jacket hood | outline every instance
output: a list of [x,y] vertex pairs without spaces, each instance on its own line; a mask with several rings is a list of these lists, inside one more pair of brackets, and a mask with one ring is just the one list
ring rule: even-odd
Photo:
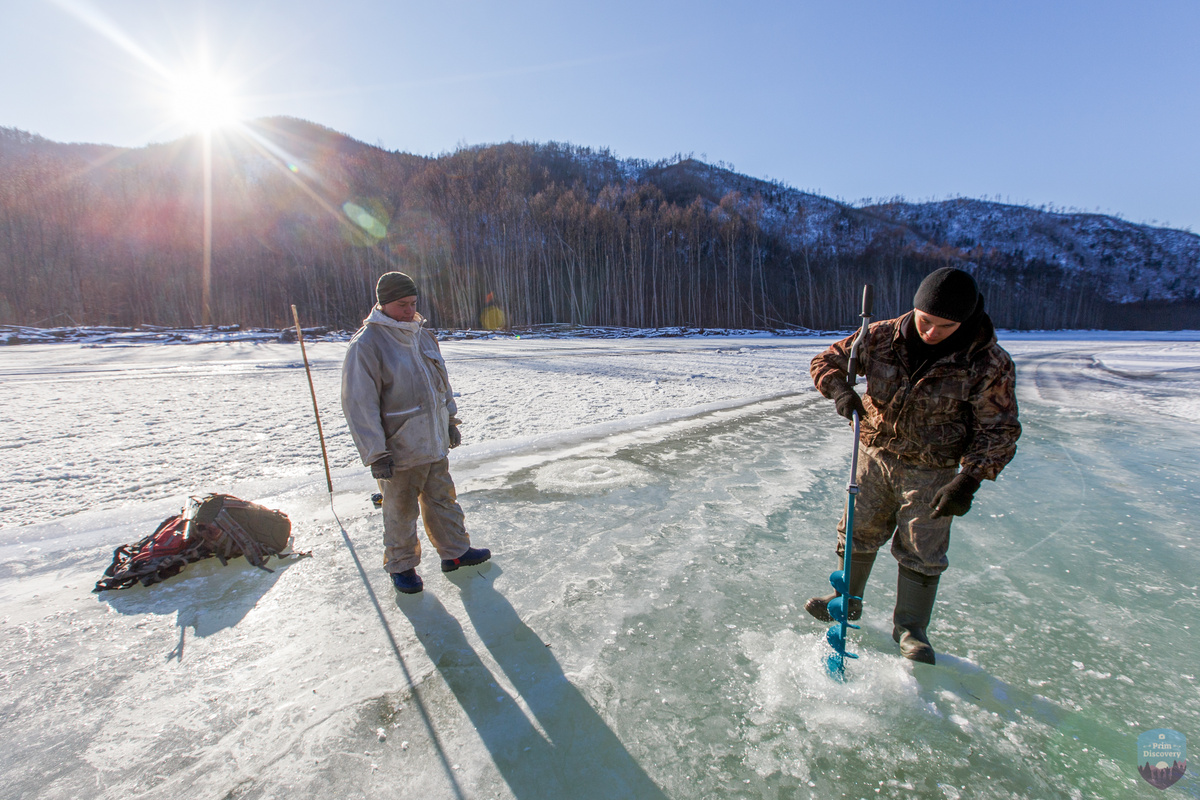
[[986,312],[981,312],[982,316],[978,332],[967,349],[969,356],[972,356],[977,352],[998,342],[994,326]]
[[385,314],[377,304],[363,321],[363,325],[374,324],[408,331],[415,334],[424,324],[426,320],[418,312],[412,322],[403,322],[393,319]]

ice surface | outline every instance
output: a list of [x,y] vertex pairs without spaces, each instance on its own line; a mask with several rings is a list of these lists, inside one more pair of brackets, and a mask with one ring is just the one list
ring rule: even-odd
[[[1200,345],[1190,340],[1074,335],[1014,336],[1004,341],[1019,363],[1024,435],[1014,464],[980,492],[972,513],[958,522],[931,632],[940,660],[931,668],[899,659],[889,633],[895,566],[882,557],[868,586],[862,631],[852,631],[846,685],[827,678],[823,626],[803,614],[804,598],[826,587],[849,461],[849,429],[810,388],[807,361],[831,339],[701,339],[595,342],[474,341],[444,345],[467,439],[451,458],[474,542],[495,551],[490,564],[442,575],[428,547],[424,594],[396,597],[381,568],[380,523],[337,407],[341,343],[309,345],[334,468],[335,498],[330,506],[298,347],[267,342],[109,349],[46,344],[1,348],[0,611],[0,781],[6,797],[393,797],[399,792],[431,798],[722,797],[1142,797],[1133,744],[1141,731],[1164,727],[1195,735],[1200,715],[1197,554]],[[89,591],[117,544],[138,539],[192,492],[226,490],[288,511],[303,560],[272,562],[275,573],[205,561],[161,585],[94,596]],[[1200,797],[1194,776],[1171,790]]]
[[541,492],[554,492],[577,495],[585,495],[647,482],[651,475],[649,471],[635,465],[613,459],[594,459],[566,459],[552,463],[538,470],[535,477],[535,484]]

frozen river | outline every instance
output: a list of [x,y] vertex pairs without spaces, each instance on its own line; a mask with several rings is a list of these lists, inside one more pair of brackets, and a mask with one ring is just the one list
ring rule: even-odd
[[[896,566],[882,556],[867,589],[862,631],[852,631],[846,685],[826,676],[824,626],[802,612],[803,600],[826,587],[849,464],[850,432],[807,380],[807,361],[832,340],[771,338],[587,341],[479,341],[444,345],[467,441],[451,459],[474,542],[495,552],[492,563],[445,576],[427,559],[425,593],[397,598],[381,568],[380,521],[337,408],[341,344],[309,345],[334,468],[335,500],[329,504],[298,348],[279,344],[117,348],[40,345],[1,348],[0,597],[0,781],[6,797],[425,798],[919,798],[1142,797],[1154,791],[1136,773],[1135,739],[1147,729],[1175,728],[1200,746],[1200,560],[1195,521],[1200,515],[1200,345],[1194,341],[1028,334],[1001,338],[1018,362],[1023,435],[1015,461],[958,522],[930,633],[939,658],[934,668],[903,661],[889,635]],[[162,585],[97,596],[88,593],[118,543],[139,539],[193,492],[228,491],[289,512],[298,549],[314,554],[265,574],[243,563],[204,562]],[[1194,769],[1168,791],[1200,798]]]

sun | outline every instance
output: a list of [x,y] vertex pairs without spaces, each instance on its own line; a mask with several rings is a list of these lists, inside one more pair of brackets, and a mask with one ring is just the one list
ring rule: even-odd
[[221,77],[205,71],[198,71],[177,76],[172,83],[171,92],[172,109],[176,119],[191,130],[208,131],[238,122],[240,111],[238,99],[232,85]]

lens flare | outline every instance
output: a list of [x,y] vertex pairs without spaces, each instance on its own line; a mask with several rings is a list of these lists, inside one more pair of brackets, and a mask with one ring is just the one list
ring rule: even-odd
[[387,235],[387,227],[378,218],[365,208],[352,202],[347,201],[342,207],[347,217],[366,233],[374,239],[384,239]]
[[506,327],[506,317],[502,309],[495,305],[489,305],[483,309],[480,315],[480,325],[485,330],[491,331],[500,330]]

